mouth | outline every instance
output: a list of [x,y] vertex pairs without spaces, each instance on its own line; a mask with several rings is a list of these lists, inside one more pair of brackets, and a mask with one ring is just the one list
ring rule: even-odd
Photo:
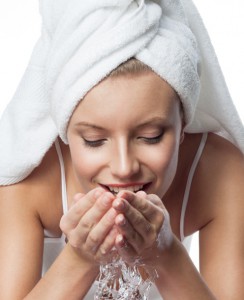
[[106,185],[100,184],[102,187],[109,191],[113,194],[116,195],[121,191],[129,191],[135,193],[139,191],[143,191],[147,192],[148,189],[151,184],[151,181],[150,183],[142,184],[116,184]]

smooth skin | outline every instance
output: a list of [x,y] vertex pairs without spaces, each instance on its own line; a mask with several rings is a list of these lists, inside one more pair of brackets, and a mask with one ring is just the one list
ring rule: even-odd
[[[12,186],[0,188],[0,268],[0,299],[83,299],[97,275],[99,263],[107,259],[112,248],[116,247],[119,254],[130,263],[132,258],[138,259],[145,265],[145,269],[156,268],[159,275],[156,284],[164,299],[223,299],[240,300],[244,298],[243,282],[244,278],[244,209],[244,161],[241,152],[227,141],[213,134],[209,134],[208,140],[194,177],[185,219],[185,236],[200,230],[200,276],[179,240],[179,224],[182,201],[187,175],[201,138],[201,134],[186,134],[183,140],[183,125],[178,98],[172,89],[154,73],[149,72],[139,75],[106,79],[89,92],[76,109],[70,121],[68,132],[69,146],[61,143],[65,166],[69,212],[62,217],[60,174],[60,167],[54,145],[47,153],[42,162],[26,180]],[[58,238],[63,231],[67,236],[68,243],[45,275],[40,279],[42,260],[43,232],[44,228]],[[117,185],[124,189],[140,184],[145,185],[144,191],[135,192],[122,190],[116,196],[105,187]],[[160,236],[162,243],[158,243],[157,237]]]

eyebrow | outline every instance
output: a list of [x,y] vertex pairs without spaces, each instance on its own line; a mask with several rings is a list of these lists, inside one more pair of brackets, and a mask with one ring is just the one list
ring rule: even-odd
[[[168,124],[169,122],[170,121],[166,118],[155,116],[157,117],[153,117],[145,121],[144,122],[137,125],[136,128],[140,128],[148,126],[153,124],[154,123],[160,123],[164,125]],[[75,124],[74,123],[75,127],[81,127],[79,126],[87,127],[98,130],[106,130],[106,129],[102,127],[92,123],[86,122],[82,121],[84,122],[79,122]]]

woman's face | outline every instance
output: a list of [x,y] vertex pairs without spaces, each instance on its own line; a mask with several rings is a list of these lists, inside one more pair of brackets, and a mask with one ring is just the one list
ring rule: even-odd
[[70,121],[67,134],[74,170],[81,186],[81,191],[85,193],[98,186],[106,187],[115,194],[122,189],[130,190],[135,192],[142,189],[147,193],[155,193],[161,198],[170,186],[176,172],[178,153],[182,124],[179,99],[173,89],[165,82],[152,72],[146,72],[139,75],[129,75],[106,79],[92,89],[79,104],[73,114]]

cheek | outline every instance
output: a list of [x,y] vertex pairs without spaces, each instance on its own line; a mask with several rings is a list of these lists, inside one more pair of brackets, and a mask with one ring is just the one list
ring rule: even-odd
[[155,153],[153,157],[154,157],[153,161],[151,162],[154,167],[154,170],[157,176],[157,187],[159,191],[160,196],[164,196],[163,195],[167,190],[171,184],[175,176],[177,168],[178,162],[179,143],[177,138],[170,138],[162,144],[157,154]]
[[170,135],[166,136],[159,148],[158,147],[157,151],[158,152],[151,155],[152,159],[152,163],[161,174],[163,170],[164,171],[163,173],[167,172],[167,170],[173,170],[176,168],[178,159],[178,152],[179,148],[178,137],[177,135]]
[[172,180],[175,175],[178,161],[178,151],[177,147],[173,148],[165,148],[165,146],[161,154],[161,158],[157,161],[157,164],[155,164],[155,168],[157,168],[157,173],[161,175],[162,176],[164,181],[168,178],[168,180]]
[[77,142],[74,146],[70,145],[72,162],[73,167],[77,177],[79,179],[80,183],[84,180],[88,180],[90,181],[99,171],[102,167],[104,163],[104,156],[100,152],[95,149],[89,148],[83,145],[82,142]]

